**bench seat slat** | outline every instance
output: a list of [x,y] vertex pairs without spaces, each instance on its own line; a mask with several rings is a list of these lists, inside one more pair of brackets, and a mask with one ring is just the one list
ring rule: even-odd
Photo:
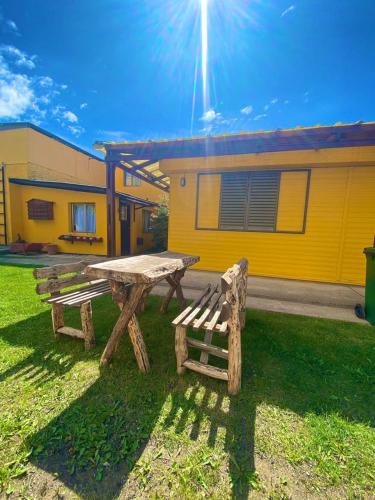
[[201,295],[191,304],[180,313],[175,319],[172,323],[173,326],[176,326],[180,324],[191,312],[194,308],[198,306],[203,298],[210,292],[211,287],[210,283],[203,291]]
[[98,296],[107,294],[111,293],[110,283],[106,280],[100,280],[100,281],[88,286],[62,294],[58,296],[44,299],[45,302],[50,303],[54,303],[64,305],[72,305],[82,303],[91,298]]

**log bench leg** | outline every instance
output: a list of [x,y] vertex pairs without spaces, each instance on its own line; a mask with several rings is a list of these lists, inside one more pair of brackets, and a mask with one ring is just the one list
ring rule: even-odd
[[188,358],[188,350],[186,336],[186,327],[180,325],[176,326],[175,339],[175,347],[177,367],[177,373],[181,375],[185,372],[185,368],[183,364]]
[[229,332],[228,341],[228,393],[231,395],[237,395],[241,388],[241,372],[242,368],[241,355],[241,331],[239,327],[237,328],[231,328]]
[[[213,335],[213,332],[209,331],[206,331],[205,334],[204,339],[204,343],[209,344],[211,344]],[[207,365],[209,356],[208,352],[202,351],[200,357],[200,362]]]
[[85,350],[89,350],[93,348],[95,344],[95,340],[94,333],[92,318],[92,312],[91,301],[83,303],[80,307],[80,312],[82,327],[82,331],[84,336]]
[[52,303],[52,311],[51,309],[52,321],[53,330],[55,337],[55,338],[59,338],[61,335],[58,331],[60,328],[64,326],[64,306],[60,304],[58,304]]

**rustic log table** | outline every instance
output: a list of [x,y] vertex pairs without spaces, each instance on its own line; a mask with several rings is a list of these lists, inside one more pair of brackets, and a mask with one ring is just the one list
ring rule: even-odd
[[94,279],[108,279],[111,285],[113,299],[118,305],[121,311],[118,319],[101,357],[100,366],[107,365],[116,350],[120,339],[127,328],[133,346],[136,359],[140,370],[145,373],[149,370],[149,362],[146,348],[136,315],[136,313],[143,309],[145,299],[155,285],[164,279],[169,283],[170,287],[160,308],[161,314],[166,312],[170,301],[175,292],[181,310],[186,306],[180,282],[187,268],[199,261],[199,257],[190,255],[175,253],[166,251],[158,254],[143,255],[106,261],[101,263],[90,265],[85,269],[85,274]]

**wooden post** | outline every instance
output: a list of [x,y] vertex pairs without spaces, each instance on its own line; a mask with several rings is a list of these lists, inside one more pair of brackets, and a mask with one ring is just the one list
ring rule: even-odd
[[[205,334],[204,339],[204,343],[207,344],[211,344],[212,340],[213,332],[211,331],[206,331]],[[204,364],[206,364],[208,363],[209,353],[205,351],[202,351],[200,357],[200,362]]]
[[115,215],[115,173],[116,167],[115,163],[110,161],[106,161],[106,185],[107,207],[107,256],[115,256],[116,252],[116,238]]
[[56,338],[60,337],[60,333],[57,331],[64,326],[64,318],[63,314],[64,310],[64,306],[60,304],[52,303],[52,308],[51,312],[52,318],[52,322],[54,334]]
[[80,313],[85,346],[85,350],[89,350],[93,348],[95,344],[95,340],[94,333],[92,318],[92,312],[91,301],[83,303],[80,307]]
[[185,367],[182,366],[184,362],[188,359],[188,350],[186,336],[186,327],[181,325],[177,325],[175,335],[175,347],[177,366],[177,373],[182,375],[185,371]]
[[141,372],[146,373],[149,371],[150,367],[149,361],[145,344],[139,325],[138,321],[134,313],[128,324],[128,330],[131,341],[133,345],[134,352],[137,362],[139,368]]
[[229,333],[228,340],[228,390],[229,394],[234,395],[240,391],[241,385],[242,360],[241,351],[241,329],[244,324],[244,318],[246,294],[247,278],[248,264],[246,259],[242,259],[222,276],[222,289],[226,296],[226,300],[230,307],[230,316],[228,322]]

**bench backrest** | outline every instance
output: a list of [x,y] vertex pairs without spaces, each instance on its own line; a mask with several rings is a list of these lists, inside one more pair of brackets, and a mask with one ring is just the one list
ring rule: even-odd
[[[92,259],[87,259],[77,262],[62,264],[58,264],[50,267],[38,268],[34,269],[33,274],[36,279],[46,279],[48,280],[37,284],[36,289],[36,293],[40,295],[48,293],[55,295],[65,288],[80,284],[86,283],[92,281],[92,278],[86,276],[83,272],[86,267],[91,264],[103,261],[105,258],[94,258]],[[71,276],[60,277],[68,274],[74,274]]]
[[227,319],[229,327],[239,328],[241,329],[245,326],[246,308],[246,293],[247,287],[248,265],[247,259],[243,258],[237,263],[223,274],[221,278],[221,286],[222,292],[225,296],[225,305],[222,310],[227,317],[222,319]]

